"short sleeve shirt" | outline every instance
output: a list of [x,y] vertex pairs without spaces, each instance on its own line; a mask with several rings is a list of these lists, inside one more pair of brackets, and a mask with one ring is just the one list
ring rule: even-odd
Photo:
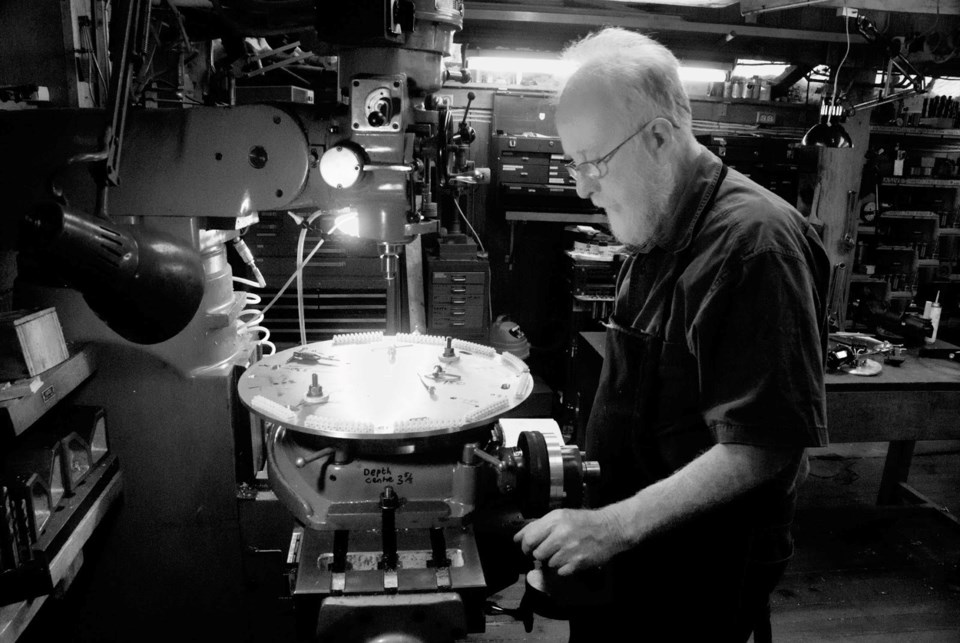
[[[824,367],[829,260],[815,229],[792,205],[730,168],[711,201],[720,178],[722,161],[703,147],[674,212],[661,229],[654,246],[636,253],[625,264],[616,307],[631,311],[630,327],[662,337],[667,348],[679,349],[691,388],[689,398],[717,443],[737,443],[761,446],[820,446],[827,443]],[[638,261],[646,265],[641,271],[630,268]]]

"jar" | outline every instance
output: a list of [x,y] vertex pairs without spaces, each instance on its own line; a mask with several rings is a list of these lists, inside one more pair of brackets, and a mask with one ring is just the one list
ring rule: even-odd
[[771,101],[771,87],[769,81],[765,80],[761,80],[760,83],[759,97],[757,98],[761,101]]

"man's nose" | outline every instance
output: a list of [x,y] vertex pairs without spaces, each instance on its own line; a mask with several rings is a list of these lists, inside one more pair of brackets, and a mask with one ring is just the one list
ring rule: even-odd
[[599,185],[596,179],[589,178],[589,177],[580,176],[575,180],[577,193],[580,198],[587,199],[594,193],[598,191]]

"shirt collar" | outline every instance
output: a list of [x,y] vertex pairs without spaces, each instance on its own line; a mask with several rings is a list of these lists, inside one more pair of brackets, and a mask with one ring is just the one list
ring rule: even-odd
[[682,251],[691,243],[694,231],[701,216],[718,186],[723,165],[722,161],[706,148],[701,145],[700,153],[694,162],[672,213],[665,219],[656,245],[666,251],[674,253]]

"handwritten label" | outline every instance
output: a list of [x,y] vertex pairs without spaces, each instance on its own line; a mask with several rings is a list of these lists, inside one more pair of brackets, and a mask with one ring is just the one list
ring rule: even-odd
[[406,471],[400,471],[393,473],[390,467],[371,467],[363,469],[364,483],[376,485],[390,484],[394,484],[398,486],[413,484],[414,480],[412,472]]

